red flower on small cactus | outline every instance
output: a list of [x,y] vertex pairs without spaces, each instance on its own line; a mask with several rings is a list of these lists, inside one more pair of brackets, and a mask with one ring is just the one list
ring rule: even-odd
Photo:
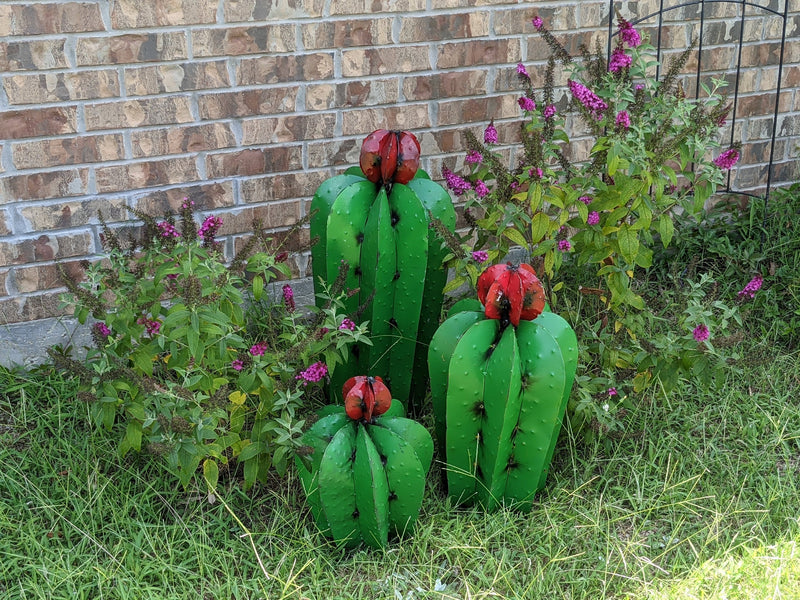
[[383,185],[388,185],[395,182],[404,184],[409,182],[415,175],[419,167],[420,151],[419,142],[413,134],[407,131],[392,131],[381,129],[375,131],[366,137],[362,144],[360,159],[360,165],[361,169],[368,180]]
[[483,272],[477,282],[478,297],[485,308],[485,313],[488,318],[509,322],[515,326],[519,324],[520,320],[532,320],[539,316],[544,309],[545,303],[545,296],[543,287],[537,277],[534,268],[524,263],[516,266],[510,263],[503,265],[494,265]]
[[345,412],[353,420],[363,420],[370,422],[373,417],[385,413],[390,407],[392,400],[391,393],[384,383],[381,377],[356,376],[347,380],[344,385],[342,391],[345,401]]

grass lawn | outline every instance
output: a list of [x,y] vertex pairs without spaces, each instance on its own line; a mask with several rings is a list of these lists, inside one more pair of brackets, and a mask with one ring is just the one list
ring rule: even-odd
[[320,536],[313,525],[297,479],[292,476],[244,493],[230,480],[214,503],[201,490],[183,490],[148,456],[119,460],[112,436],[90,427],[86,404],[75,398],[76,382],[46,370],[28,375],[0,370],[0,598],[304,599],[543,598],[740,598],[745,599],[800,598],[800,401],[800,355],[753,345],[743,372],[732,376],[717,397],[699,394],[689,389],[668,398],[654,390],[636,401],[640,407],[626,432],[606,445],[587,446],[563,431],[548,484],[531,513],[502,510],[490,515],[455,508],[441,495],[440,469],[433,467],[421,517],[413,534],[383,550],[342,551]]

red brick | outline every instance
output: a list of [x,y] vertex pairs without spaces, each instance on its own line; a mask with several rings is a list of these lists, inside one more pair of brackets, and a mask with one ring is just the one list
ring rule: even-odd
[[242,140],[242,145],[255,145],[285,142],[299,142],[312,139],[322,139],[330,137],[335,125],[336,116],[332,113],[297,116],[275,117],[267,117],[244,120],[242,124],[243,135]]
[[403,78],[403,93],[407,100],[435,100],[464,96],[479,96],[486,93],[486,85],[487,71],[474,70],[472,71],[442,72],[424,76],[408,77]]
[[98,104],[89,104],[85,106],[86,130],[91,130],[129,128],[152,125],[166,125],[193,122],[188,96],[172,96],[170,97],[156,97],[148,99],[113,102]]
[[11,234],[11,229],[8,225],[8,216],[6,210],[0,210],[0,236],[3,236]]
[[96,180],[98,193],[135,190],[155,186],[190,182],[199,179],[194,158],[172,158],[148,162],[133,163],[114,166],[100,167],[96,169]]
[[126,91],[131,96],[151,95],[174,92],[228,87],[229,83],[228,71],[224,61],[213,61],[209,62],[191,62],[179,64],[164,64],[156,66],[134,67],[126,68],[124,74]]
[[427,128],[431,126],[427,104],[411,104],[407,105],[395,106],[383,108],[372,108],[348,111],[343,114],[342,135],[366,135],[378,128],[405,130]]
[[98,3],[83,3],[77,2],[57,3],[40,2],[15,5],[0,5],[0,37],[12,35],[38,35],[98,31],[102,31],[104,28]]
[[204,211],[233,206],[234,204],[233,185],[231,181],[175,188],[171,188],[167,190],[152,190],[136,199],[136,208],[151,216],[160,216],[168,212],[177,213],[186,199],[190,200],[195,203],[195,210]]
[[317,81],[332,78],[334,73],[333,53],[317,53],[306,55],[289,55],[277,56],[271,55],[255,58],[248,58],[242,59],[237,69],[237,85],[257,85],[299,81]]
[[116,0],[112,4],[111,16],[112,26],[116,29],[126,29],[165,26],[177,26],[208,23],[216,23],[217,0],[162,0],[151,2],[139,0]]
[[0,242],[0,263],[7,266],[15,264],[27,264],[37,262],[58,260],[68,258],[87,255],[92,252],[92,235],[87,232],[78,234],[66,235],[53,235],[43,234],[36,237],[13,242]]
[[379,14],[387,12],[406,12],[421,11],[426,9],[427,0],[351,0],[347,1],[339,1],[331,3],[330,11],[331,15],[367,14]]
[[[252,178],[242,182],[241,191],[243,203],[256,203],[271,202],[277,200],[287,200],[297,198],[312,197],[316,190],[331,174],[326,170],[315,170],[296,173],[286,173],[264,177]],[[299,213],[293,213],[284,220],[271,218],[262,220],[271,227],[275,227],[292,225],[300,217]]]
[[0,71],[41,70],[64,68],[68,67],[64,50],[65,38],[40,40],[36,39],[22,41],[0,42]]
[[498,36],[513,35],[537,35],[531,21],[537,15],[542,18],[547,29],[557,33],[561,31],[578,29],[582,27],[590,26],[590,22],[579,23],[576,14],[576,6],[570,6],[562,2],[563,6],[551,7],[544,7],[536,5],[530,5],[517,9],[511,9],[494,12],[493,33]]
[[436,67],[440,69],[446,68],[467,67],[478,65],[490,65],[506,63],[516,63],[520,58],[520,50],[519,41],[515,39],[500,39],[496,40],[475,40],[463,42],[446,43],[439,46],[439,54]]
[[439,41],[443,39],[474,38],[489,35],[489,12],[474,12],[469,13],[444,14],[402,19],[399,35],[399,42],[404,43]]
[[506,95],[462,100],[457,100],[439,103],[438,121],[437,125],[441,126],[480,121],[489,121],[493,119],[499,119],[515,117],[521,117],[520,110],[515,96]]
[[110,134],[106,135],[69,137],[17,143],[12,146],[12,160],[17,169],[29,169],[56,166],[119,160],[124,158],[123,138],[121,134]]
[[10,104],[38,104],[52,102],[118,97],[120,92],[117,72],[110,70],[91,71],[8,76],[2,81]]
[[60,293],[51,293],[49,294],[40,294],[15,298],[9,298],[0,302],[0,323],[15,323],[71,314],[71,309],[61,307]]
[[393,44],[392,33],[392,27],[393,19],[376,17],[369,19],[358,19],[339,21],[326,21],[303,24],[301,29],[304,47],[308,50],[327,48],[343,48],[361,46],[388,46]]
[[332,166],[350,166],[358,164],[361,144],[361,140],[352,139],[330,141],[314,142],[310,142],[307,147],[308,163],[308,168],[320,168]]
[[76,108],[71,106],[40,109],[21,110],[0,112],[0,130],[4,139],[16,139],[73,133],[77,131],[77,115]]
[[427,70],[431,68],[428,46],[412,46],[388,47],[369,49],[355,49],[342,52],[342,76],[347,77],[361,77],[367,75],[375,75],[401,72],[401,73]]
[[109,222],[124,220],[129,217],[124,200],[119,198],[111,199],[106,198],[100,199],[95,198],[86,200],[20,207],[17,209],[23,218],[29,222],[36,231],[54,230],[85,226],[99,223],[99,214],[102,210],[103,217]]
[[286,87],[234,92],[228,92],[202,95],[199,99],[199,106],[201,119],[218,119],[290,112],[295,110],[297,91],[297,87]]
[[278,20],[321,17],[325,4],[324,0],[285,0],[281,2],[273,2],[261,0],[224,0],[224,7],[223,11],[225,22],[229,23],[253,21]]
[[216,178],[235,176],[245,176],[288,171],[302,168],[301,146],[280,146],[271,148],[257,149],[248,149],[237,152],[229,153],[209,154],[206,159],[208,178]]
[[[13,279],[16,290],[21,293],[27,293],[50,290],[64,286],[60,277],[57,265],[40,265],[24,267],[18,267],[13,270]],[[82,278],[83,270],[78,261],[60,263],[69,274],[78,279]]]
[[0,178],[0,203],[22,200],[47,199],[61,197],[76,196],[85,194],[87,190],[88,171],[84,169],[72,169],[25,175],[19,175]]
[[192,153],[236,146],[236,141],[228,123],[208,123],[208,124],[147,130],[133,130],[131,136],[133,154],[135,158],[163,156],[174,154]]
[[[391,76],[390,78],[352,81],[344,84],[337,84],[335,92],[335,107],[362,107],[386,104],[395,104],[400,100],[397,79]],[[406,99],[410,101],[421,100],[421,98],[406,95]]]
[[308,85],[306,89],[306,103],[305,108],[309,111],[316,111],[337,108],[337,102],[336,95],[338,86],[333,83],[322,83],[324,84]]
[[220,235],[228,235],[240,233],[249,233],[253,231],[253,220],[259,220],[264,228],[271,229],[286,228],[296,224],[300,217],[302,203],[296,199],[288,202],[271,202],[265,205],[249,208],[226,214],[223,220],[223,225],[220,231]]
[[222,29],[201,29],[193,30],[192,35],[193,48],[195,57],[227,56],[271,52],[296,52],[295,30],[293,25],[261,25],[250,27],[230,27]]
[[128,34],[109,37],[90,37],[78,39],[76,53],[78,66],[168,61],[173,60],[185,60],[188,56],[186,38],[184,32],[163,32],[157,33]]

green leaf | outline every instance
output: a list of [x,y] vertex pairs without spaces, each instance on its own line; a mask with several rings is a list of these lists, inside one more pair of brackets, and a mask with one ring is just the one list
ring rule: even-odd
[[138,452],[141,451],[142,427],[142,423],[137,420],[130,420],[127,425],[125,438],[131,449],[133,449]]
[[262,276],[256,275],[253,279],[252,285],[253,287],[253,295],[256,301],[260,300],[263,292],[264,282]]
[[540,209],[542,204],[543,192],[541,184],[537,183],[530,186],[528,193],[528,197],[530,208],[531,214],[535,213]]
[[528,244],[521,232],[515,228],[509,226],[503,233],[503,235],[516,244],[524,248],[528,248]]
[[253,458],[266,451],[266,445],[262,442],[253,442],[244,447],[238,457],[238,461],[247,461]]
[[190,354],[194,358],[196,363],[199,363],[202,357],[200,351],[200,333],[198,329],[190,328],[187,332],[187,342]]
[[531,240],[532,244],[537,244],[548,234],[550,225],[550,219],[546,214],[539,212],[532,217],[531,224]]
[[445,294],[453,291],[457,289],[462,285],[467,282],[467,278],[463,276],[456,276],[444,286],[443,291]]
[[207,484],[212,492],[216,487],[218,482],[219,470],[217,462],[212,459],[206,459],[203,463],[203,474]]
[[619,246],[620,252],[625,260],[629,263],[634,263],[639,249],[639,241],[637,232],[632,230],[629,225],[623,224],[617,234],[617,239]]
[[665,213],[660,216],[658,223],[658,231],[661,237],[662,244],[665,248],[669,246],[674,234],[674,225],[671,216]]

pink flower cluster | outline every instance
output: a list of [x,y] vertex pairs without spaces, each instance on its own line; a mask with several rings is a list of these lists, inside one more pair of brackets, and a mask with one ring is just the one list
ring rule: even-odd
[[240,371],[243,369],[244,365],[243,361],[239,359],[236,359],[232,361],[231,366],[235,371]]
[[536,110],[536,105],[535,101],[527,96],[524,96],[518,99],[518,103],[521,109],[528,112]]
[[466,155],[465,159],[465,163],[470,164],[476,164],[482,162],[483,158],[482,154],[478,151],[472,150]]
[[705,324],[700,324],[693,329],[693,337],[699,344],[709,339],[710,335],[710,332],[708,328]]
[[206,217],[197,233],[197,235],[205,240],[213,240],[217,233],[223,222],[221,218],[211,215]]
[[346,317],[339,326],[338,329],[343,330],[348,330],[352,331],[356,329],[356,325],[354,321]]
[[446,167],[443,167],[442,172],[446,182],[447,187],[454,192],[456,196],[460,196],[472,189],[472,185],[462,177],[454,173]]
[[104,338],[109,336],[111,332],[107,325],[102,322],[97,322],[94,326],[97,333]]
[[537,16],[532,19],[532,23],[534,27],[537,31],[541,30],[543,26],[543,22],[542,18],[537,15]]
[[489,144],[496,144],[498,141],[498,134],[496,129],[492,122],[486,127],[484,134],[484,143]]
[[632,48],[639,46],[642,41],[640,35],[630,22],[623,20],[621,23],[619,33],[621,41]]
[[571,248],[571,243],[569,240],[563,239],[565,240],[560,240],[558,243],[558,249],[562,252],[568,252]]
[[569,80],[568,85],[572,96],[588,110],[596,120],[602,120],[603,114],[609,106],[593,92],[584,85],[574,80]]
[[740,154],[737,148],[729,148],[713,160],[713,163],[722,170],[729,170],[739,161]]
[[593,199],[589,196],[583,196],[579,197],[579,201],[580,201],[586,205],[590,205]]
[[294,312],[296,307],[295,303],[293,290],[290,285],[287,284],[282,287],[283,302],[288,312]]
[[477,180],[474,185],[474,187],[476,194],[479,198],[482,198],[489,194],[489,189],[483,180]]
[[762,287],[763,281],[763,277],[759,274],[758,274],[750,280],[742,290],[738,292],[738,297],[741,299],[747,298],[754,299],[756,292]]
[[259,342],[250,347],[249,353],[253,356],[260,356],[264,355],[268,347],[267,342]]
[[631,123],[630,117],[628,111],[622,110],[616,115],[615,124],[620,129],[626,130],[630,127]]
[[623,47],[617,46],[612,52],[609,62],[608,69],[612,72],[618,72],[623,69],[631,66],[632,62],[632,57],[624,52]]
[[555,116],[556,112],[556,108],[555,105],[551,104],[546,106],[543,112],[543,115],[545,119],[550,119]]
[[588,214],[587,220],[587,224],[591,226],[599,224],[600,220],[600,216],[598,212],[597,211],[593,211]]
[[323,379],[327,375],[328,371],[326,364],[322,362],[315,362],[306,369],[300,372],[294,379],[302,380],[303,386],[310,382],[317,382]]
[[180,237],[180,234],[176,228],[169,222],[163,221],[156,224],[160,232],[161,237],[168,238],[176,238]]
[[517,73],[518,75],[527,79],[530,79],[530,76],[526,68],[522,63],[518,63],[517,68]]
[[482,250],[472,251],[472,259],[479,263],[487,262],[488,258],[488,251]]
[[147,334],[152,337],[159,334],[161,324],[159,321],[147,319],[146,317],[142,316],[137,319],[137,324],[141,324],[145,325],[145,329]]

